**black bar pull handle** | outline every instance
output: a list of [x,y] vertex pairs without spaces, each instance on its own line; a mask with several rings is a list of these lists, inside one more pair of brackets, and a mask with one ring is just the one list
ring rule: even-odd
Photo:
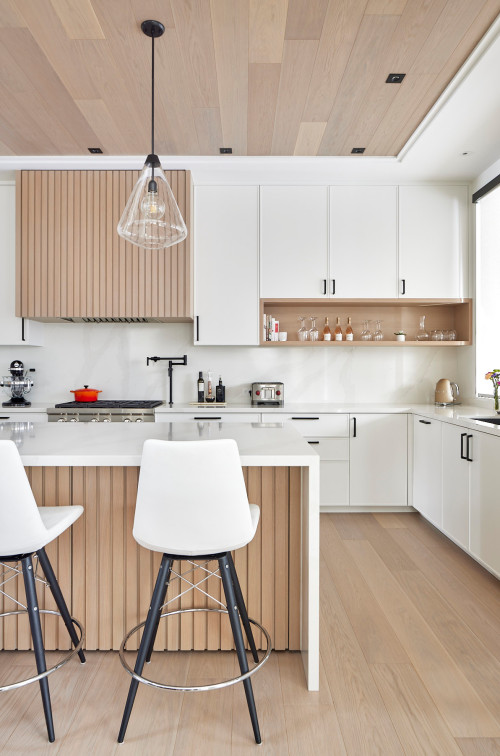
[[431,424],[431,421],[425,420],[421,420],[423,419],[419,420],[420,423],[425,424]]
[[197,314],[196,319],[196,341],[199,341],[199,317]]
[[353,438],[356,438],[357,434],[357,422],[356,417],[353,417]]
[[401,279],[402,283],[402,295],[405,295],[406,291],[406,284],[405,279]]
[[472,434],[467,434],[466,456],[466,460],[470,462],[474,461],[473,460],[471,456],[471,451],[470,442],[473,437]]
[[310,440],[307,442],[311,445],[319,445],[320,442],[317,440]]
[[10,418],[10,416],[0,416],[0,420],[9,420]]
[[331,294],[334,295],[335,295],[336,291],[336,284],[335,279],[332,279],[331,284],[332,282],[332,287]]
[[222,417],[220,416],[202,416],[198,417],[196,416],[192,419],[200,421],[203,420],[222,420]]
[[461,433],[461,451],[460,456],[462,460],[467,460],[467,458],[465,454],[464,453],[464,439],[466,438],[467,434],[468,433]]
[[319,417],[308,417],[300,416],[294,417],[292,416],[291,420],[319,420]]
[[25,319],[24,316],[21,320],[21,339],[23,342],[26,341],[25,334]]
[[323,295],[326,295],[327,289],[327,280],[325,279],[323,279]]

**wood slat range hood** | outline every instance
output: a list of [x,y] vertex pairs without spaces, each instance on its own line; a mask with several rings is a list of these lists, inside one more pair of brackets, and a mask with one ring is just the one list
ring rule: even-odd
[[191,191],[191,175],[185,171],[165,171],[188,229],[188,237],[183,243],[163,250],[143,250],[118,237],[116,226],[133,186],[139,175],[139,171],[22,171],[17,174],[16,212],[17,216],[17,296],[16,315],[40,321],[110,322],[192,322]]

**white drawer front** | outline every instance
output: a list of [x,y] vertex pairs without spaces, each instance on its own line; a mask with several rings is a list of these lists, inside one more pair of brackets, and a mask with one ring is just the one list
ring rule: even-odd
[[201,412],[171,413],[156,413],[156,422],[208,422],[241,423],[256,423],[260,422],[260,413],[238,413],[226,412],[215,409],[212,411],[201,410]]
[[295,415],[279,413],[263,413],[262,418],[264,422],[290,422],[303,436],[311,438],[318,437],[349,437],[349,414],[304,414],[300,413]]
[[340,438],[327,438],[321,437],[319,438],[308,438],[306,439],[311,446],[319,455],[322,460],[345,461],[349,461],[349,440]]

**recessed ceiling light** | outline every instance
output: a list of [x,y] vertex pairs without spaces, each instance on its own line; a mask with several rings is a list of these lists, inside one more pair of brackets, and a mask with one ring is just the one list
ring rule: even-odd
[[365,150],[365,148],[363,147],[355,147],[351,149],[351,154],[363,154]]
[[232,154],[232,148],[228,147],[221,147],[220,150],[220,154]]
[[393,83],[398,84],[402,83],[403,79],[404,79],[406,74],[404,73],[390,73],[386,79],[386,83]]
[[89,147],[88,150],[91,154],[103,154],[103,152],[101,148],[97,147]]

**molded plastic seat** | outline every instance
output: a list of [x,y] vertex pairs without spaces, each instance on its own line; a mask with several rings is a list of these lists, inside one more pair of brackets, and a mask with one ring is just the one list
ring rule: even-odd
[[246,545],[253,539],[258,525],[260,511],[258,505],[249,505],[237,445],[233,439],[176,442],[150,439],[144,443],[139,480],[133,535],[139,544],[150,550],[177,555],[193,556],[232,551]]

